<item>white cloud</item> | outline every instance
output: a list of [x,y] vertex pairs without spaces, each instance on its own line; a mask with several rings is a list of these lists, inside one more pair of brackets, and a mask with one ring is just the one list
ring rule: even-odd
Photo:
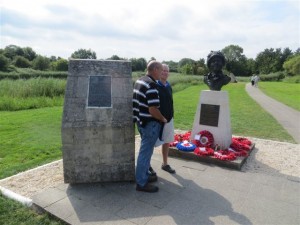
[[178,61],[183,58],[190,58],[197,59],[206,57],[210,50],[219,50],[231,44],[238,45],[243,48],[246,56],[254,58],[260,52],[267,48],[288,48],[295,50],[299,47],[300,11],[299,1],[248,1],[238,0],[226,1],[225,0],[204,2],[193,0],[178,1],[172,0],[157,1],[117,0],[102,1],[90,0],[68,0],[64,1],[52,0],[35,1],[29,0],[21,2],[17,0],[2,0],[0,4],[1,8],[1,49],[12,43],[22,47],[31,46],[37,53],[49,56],[53,55],[67,58],[75,51],[80,48],[93,49],[97,54],[98,58],[107,58],[113,55],[129,58],[136,57],[144,57],[148,60],[152,56],[160,60],[171,60]]

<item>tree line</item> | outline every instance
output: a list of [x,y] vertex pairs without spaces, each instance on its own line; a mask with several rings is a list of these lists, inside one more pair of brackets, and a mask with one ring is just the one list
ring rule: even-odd
[[[293,52],[291,49],[287,48],[270,48],[258,53],[255,59],[246,57],[243,53],[243,48],[237,45],[229,45],[221,50],[226,59],[226,64],[225,69],[227,73],[232,73],[236,76],[249,76],[255,73],[264,74],[274,73],[280,71],[285,71],[289,76],[300,75],[300,48]],[[37,54],[31,47],[22,47],[15,45],[7,45],[4,49],[0,49],[0,71],[13,71],[17,68],[31,68],[35,70],[48,71],[68,71],[68,60],[63,58],[54,56],[48,57]],[[164,61],[162,62],[168,64],[171,72],[177,72],[185,74],[198,75],[205,75],[208,71],[205,59],[201,58],[198,61],[190,58],[182,58],[179,62],[169,61]],[[106,60],[130,60],[132,64],[132,71],[145,71],[147,64],[146,58],[122,58],[116,55],[114,55]],[[96,53],[90,49],[78,49],[71,54],[70,58],[81,59],[97,59]],[[153,56],[150,60],[156,59]]]

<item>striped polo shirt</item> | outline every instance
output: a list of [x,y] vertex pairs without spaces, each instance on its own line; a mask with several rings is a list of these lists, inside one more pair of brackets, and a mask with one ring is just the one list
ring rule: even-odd
[[148,121],[156,120],[157,119],[153,118],[149,112],[149,107],[156,106],[154,107],[158,107],[160,106],[160,102],[157,87],[157,83],[151,76],[147,75],[138,79],[135,83],[133,93],[133,121],[135,122],[139,122],[141,126],[145,125]]

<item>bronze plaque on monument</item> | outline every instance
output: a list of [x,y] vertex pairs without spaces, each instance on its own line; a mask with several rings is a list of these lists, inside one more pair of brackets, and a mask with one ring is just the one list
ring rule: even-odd
[[218,127],[219,116],[220,106],[220,105],[202,104],[201,103],[200,118],[199,124],[204,125]]
[[111,99],[112,95],[111,90],[111,76],[90,76],[89,82],[88,99],[88,107],[112,107],[111,104]]

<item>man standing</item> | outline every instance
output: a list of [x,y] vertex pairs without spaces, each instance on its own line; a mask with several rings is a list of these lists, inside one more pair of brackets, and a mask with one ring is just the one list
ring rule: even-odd
[[167,122],[166,118],[161,114],[158,108],[160,107],[160,102],[157,87],[156,80],[159,80],[161,74],[163,70],[163,67],[161,63],[156,61],[150,61],[147,66],[147,74],[136,81],[134,86],[133,97],[133,120],[137,123],[137,127],[141,137],[141,141],[139,153],[137,161],[136,172],[136,191],[153,192],[157,192],[159,188],[149,183],[157,180],[157,177],[149,176],[149,172],[150,162],[153,152],[155,143],[159,136],[160,131],[162,124]]
[[163,65],[163,71],[162,73],[159,81],[157,81],[160,101],[160,107],[159,109],[162,114],[167,120],[168,122],[164,124],[163,131],[161,139],[163,139],[157,141],[155,146],[161,145],[162,143],[162,149],[163,163],[161,167],[164,170],[170,173],[175,173],[175,171],[168,163],[169,143],[174,141],[174,125],[173,121],[174,111],[173,103],[172,88],[170,84],[167,80],[169,76],[169,69],[168,65],[164,64]]

